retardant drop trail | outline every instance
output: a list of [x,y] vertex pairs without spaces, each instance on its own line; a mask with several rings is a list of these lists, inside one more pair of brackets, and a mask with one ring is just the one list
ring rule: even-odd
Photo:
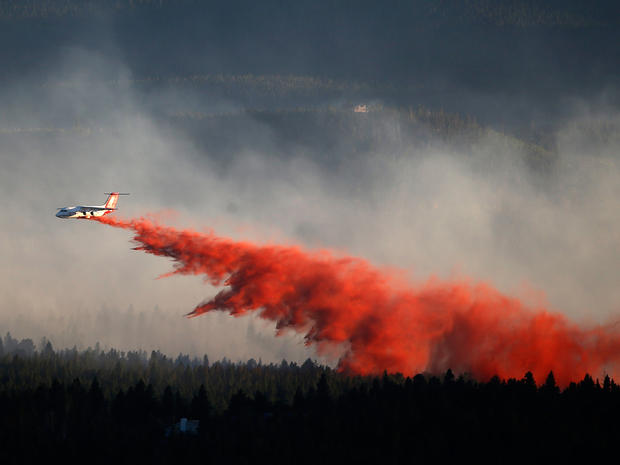
[[457,372],[467,372],[483,381],[496,374],[503,378],[520,378],[529,370],[541,383],[551,369],[562,386],[582,378],[586,372],[596,377],[606,374],[616,377],[620,360],[620,334],[614,325],[581,328],[562,315],[528,307],[484,283],[474,284],[463,281],[448,282],[434,279],[419,285],[408,283],[399,273],[382,270],[359,258],[337,256],[327,251],[309,251],[293,246],[265,245],[236,241],[213,234],[165,227],[145,218],[127,220],[105,216],[93,220],[115,227],[133,230],[137,249],[156,255],[170,257],[175,261],[173,273],[203,275],[210,283],[228,286],[212,298],[197,306],[188,316],[196,316],[215,310],[227,311],[236,316],[256,311],[262,318],[275,321],[279,330],[289,328],[304,334],[307,344],[316,346],[319,352],[332,344],[342,344],[346,351],[339,361],[339,370],[357,374],[380,373],[384,370],[411,375],[424,371],[439,373],[449,368]]

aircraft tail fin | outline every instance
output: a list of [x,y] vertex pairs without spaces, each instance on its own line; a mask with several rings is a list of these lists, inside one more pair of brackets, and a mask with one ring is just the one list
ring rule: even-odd
[[118,197],[121,195],[129,195],[129,193],[110,192],[112,193],[104,193],[109,196],[104,206],[109,209],[116,209],[116,206],[118,202]]

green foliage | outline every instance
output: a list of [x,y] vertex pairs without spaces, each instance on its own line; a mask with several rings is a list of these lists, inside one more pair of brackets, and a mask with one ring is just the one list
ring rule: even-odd
[[[119,391],[127,392],[139,383],[144,383],[150,387],[154,396],[170,398],[171,393],[165,390],[170,389],[188,401],[196,394],[203,392],[199,404],[207,397],[214,408],[220,411],[225,410],[233,393],[241,390],[251,396],[260,391],[271,401],[291,403],[297,389],[304,393],[315,386],[322,373],[332,377],[337,376],[330,368],[319,366],[309,359],[301,367],[295,363],[264,364],[251,361],[247,363],[234,363],[224,360],[210,364],[207,357],[201,359],[180,355],[174,360],[154,350],[149,356],[143,351],[120,352],[111,348],[108,352],[92,348],[82,351],[71,349],[54,351],[50,343],[46,342],[38,352],[30,339],[16,341],[8,333],[4,340],[4,353],[0,353],[0,392],[4,391],[33,389],[39,386],[51,386],[54,382],[69,385],[76,380],[82,385],[88,386],[94,383],[105,398],[110,401]],[[342,378],[341,391],[352,382],[347,378]]]

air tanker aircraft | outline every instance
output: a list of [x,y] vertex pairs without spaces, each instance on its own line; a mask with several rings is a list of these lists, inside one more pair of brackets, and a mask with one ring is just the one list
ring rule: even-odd
[[127,193],[112,192],[110,193],[105,193],[108,197],[106,203],[101,206],[79,206],[59,208],[56,217],[64,219],[74,218],[81,219],[88,219],[92,217],[100,217],[112,212],[112,211],[116,210],[116,206],[120,195],[130,195]]

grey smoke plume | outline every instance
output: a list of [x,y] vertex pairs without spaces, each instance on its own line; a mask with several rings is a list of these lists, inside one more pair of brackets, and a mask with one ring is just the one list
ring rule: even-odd
[[488,131],[469,149],[439,143],[415,144],[399,130],[398,121],[387,112],[373,126],[378,143],[361,152],[336,130],[324,140],[340,138],[330,151],[340,158],[326,162],[304,144],[288,140],[267,123],[249,114],[237,118],[236,149],[232,157],[216,151],[209,151],[163,118],[199,103],[206,112],[236,114],[240,106],[222,96],[195,96],[194,90],[171,87],[158,93],[138,92],[132,85],[133,75],[120,63],[84,50],[67,50],[44,86],[32,76],[0,91],[0,160],[0,192],[4,201],[0,224],[0,327],[19,337],[44,337],[61,346],[102,344],[119,348],[159,349],[172,355],[181,352],[233,359],[300,360],[314,355],[295,334],[275,339],[273,327],[253,317],[237,319],[216,312],[190,321],[181,316],[215,290],[196,277],[155,278],[171,268],[166,260],[131,252],[128,233],[85,222],[57,220],[54,208],[76,204],[103,203],[103,192],[117,189],[133,193],[118,204],[123,217],[165,210],[166,222],[198,228],[212,228],[220,234],[260,241],[296,242],[311,247],[334,248],[407,270],[413,279],[425,279],[430,275],[461,276],[490,281],[502,290],[534,301],[546,299],[552,307],[580,321],[603,321],[620,315],[620,290],[616,283],[620,264],[620,219],[617,208],[620,192],[619,141],[620,118],[616,112],[582,104],[556,134],[557,151],[544,170],[534,171],[527,161],[526,148],[499,133]]

